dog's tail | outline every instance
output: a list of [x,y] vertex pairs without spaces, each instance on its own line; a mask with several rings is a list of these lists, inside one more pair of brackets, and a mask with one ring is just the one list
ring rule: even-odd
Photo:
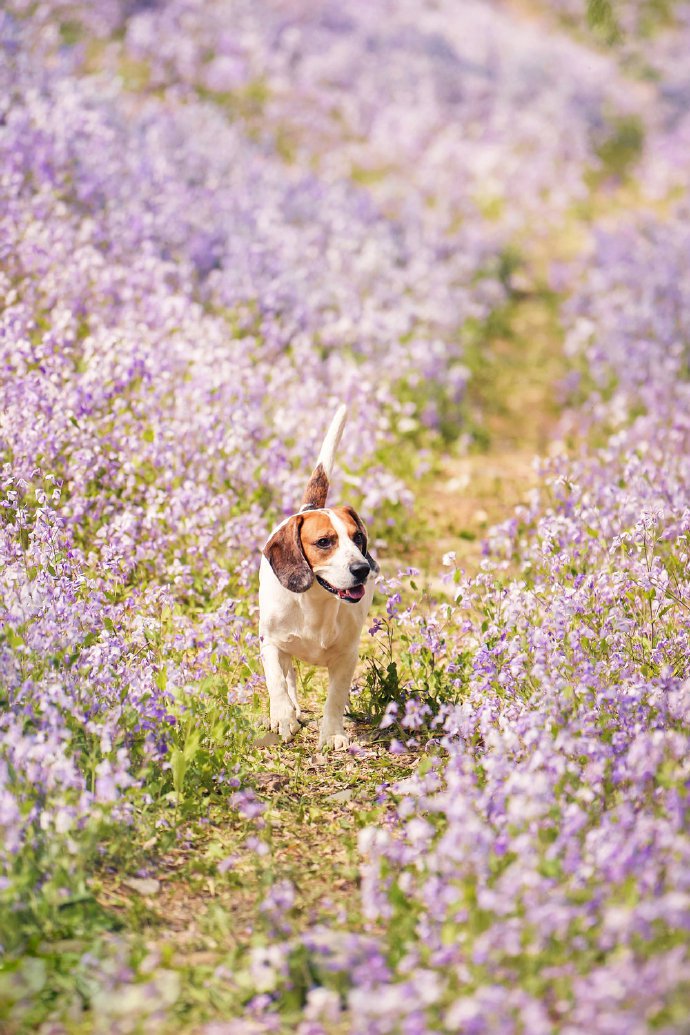
[[344,404],[339,407],[334,416],[324,440],[319,453],[316,466],[311,476],[304,493],[300,511],[318,508],[325,506],[332,472],[334,464],[335,454],[342,436],[347,414],[347,408]]

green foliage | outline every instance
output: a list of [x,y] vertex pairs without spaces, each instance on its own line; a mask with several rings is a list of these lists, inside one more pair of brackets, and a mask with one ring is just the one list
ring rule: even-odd
[[34,823],[28,828],[21,851],[15,854],[8,876],[10,883],[0,891],[0,941],[3,951],[10,956],[24,952],[33,953],[42,942],[92,935],[96,931],[118,927],[118,918],[109,915],[99,906],[90,888],[90,877],[99,855],[99,846],[105,837],[116,839],[127,836],[125,826],[117,823],[106,807],[94,805],[91,821],[79,828],[60,833],[52,828],[42,829],[39,809]]
[[608,44],[612,44],[618,41],[621,35],[620,25],[615,15],[612,0],[587,0],[587,21],[590,28],[604,41]]
[[[438,630],[428,626],[424,617],[420,618],[414,634],[394,618],[380,619],[374,650],[365,659],[364,685],[351,703],[350,716],[356,721],[365,723],[374,728],[376,738],[389,739],[393,736],[408,738],[411,732],[401,723],[409,707],[420,707],[425,717],[424,736],[429,737],[429,727],[444,706],[455,703],[460,699],[469,661],[469,654],[455,654],[449,671],[445,639],[438,636]],[[415,582],[411,582],[411,587],[416,590]]]
[[661,31],[673,25],[676,11],[681,5],[679,0],[600,0],[581,0],[579,11],[576,6],[564,8],[557,4],[557,16],[577,34],[586,37],[588,42],[593,41],[606,48],[620,48],[627,47],[628,51],[636,49],[640,52],[633,57],[644,59],[647,41],[651,40]]
[[392,704],[403,710],[405,701],[409,698],[409,692],[401,686],[397,663],[395,660],[381,661],[376,658],[368,658],[364,690],[357,698],[358,708],[350,713],[353,719],[369,723],[378,728],[388,708]]
[[179,996],[180,977],[157,952],[152,952],[138,939],[125,940],[115,935],[91,933],[91,939],[73,938],[41,947],[39,954],[27,956],[20,960],[8,960],[0,964],[0,1031],[9,1035],[30,1035],[48,1021],[51,1030],[67,1031],[72,1035],[95,1035],[100,1032],[125,1030],[135,1035],[151,1030],[161,1009],[172,1005]]
[[602,172],[605,176],[623,179],[629,175],[642,154],[644,145],[644,128],[641,118],[636,115],[627,115],[611,119],[607,128],[607,134],[597,148],[597,153],[602,163]]
[[219,778],[228,772],[236,772],[250,764],[255,736],[255,724],[246,707],[229,699],[227,674],[208,677],[186,692],[176,694],[176,701],[171,710],[178,720],[170,741],[168,757],[173,792],[178,806],[188,797],[196,801],[200,795],[208,795],[217,791]]

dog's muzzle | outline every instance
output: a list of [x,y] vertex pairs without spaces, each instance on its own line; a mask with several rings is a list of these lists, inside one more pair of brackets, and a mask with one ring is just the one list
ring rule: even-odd
[[316,581],[326,590],[341,599],[350,602],[358,602],[363,598],[365,591],[365,584],[362,582],[346,589],[339,589],[333,586],[316,573]]

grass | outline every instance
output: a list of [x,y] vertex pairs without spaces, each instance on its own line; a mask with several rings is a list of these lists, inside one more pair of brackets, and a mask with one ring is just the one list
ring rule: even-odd
[[[177,827],[177,843],[162,851],[141,844],[136,864],[151,877],[140,880],[115,866],[104,869],[93,881],[94,901],[132,937],[181,975],[182,985],[171,1030],[186,1030],[227,1010],[236,1017],[239,1003],[223,999],[224,993],[201,995],[219,967],[237,968],[251,946],[261,942],[267,931],[259,906],[271,883],[288,879],[297,891],[291,915],[298,931],[322,920],[345,920],[348,926],[361,927],[358,879],[357,833],[375,818],[378,808],[375,801],[379,787],[407,776],[419,763],[419,755],[393,756],[383,744],[365,744],[357,757],[346,753],[323,755],[318,749],[317,715],[322,711],[324,689],[314,680],[304,701],[307,723],[293,742],[286,746],[260,732],[243,762],[243,785],[253,788],[264,810],[259,823],[241,818],[223,795],[209,798],[203,811],[194,800],[181,808],[169,802]],[[353,732],[366,743],[372,733],[360,725]],[[225,873],[219,872],[219,862],[233,859]],[[264,847],[256,852],[256,834]]]
[[[241,763],[241,785],[252,788],[264,809],[261,838],[271,847],[265,863],[243,844],[255,831],[255,824],[242,818],[229,802],[233,793],[207,795],[202,804],[190,795],[178,803],[174,794],[169,796],[169,818],[178,833],[174,844],[162,851],[159,837],[147,850],[147,840],[139,846],[136,862],[160,882],[160,889],[142,894],[129,874],[112,865],[101,873],[95,897],[126,919],[142,896],[152,912],[144,917],[140,930],[149,925],[186,932],[191,938],[203,925],[203,910],[215,901],[232,906],[232,911],[247,920],[234,931],[239,943],[252,933],[250,922],[263,889],[277,877],[290,877],[302,885],[300,874],[311,873],[310,886],[300,886],[299,911],[311,915],[331,889],[353,890],[356,882],[356,812],[363,825],[371,819],[376,788],[407,773],[418,761],[411,755],[400,758],[389,754],[385,745],[369,743],[373,731],[361,723],[350,725],[354,739],[363,746],[357,757],[347,753],[323,754],[318,748],[318,721],[326,691],[321,680],[314,680],[302,700],[305,724],[291,744],[282,744],[277,737],[262,730],[260,712],[254,714],[256,736]],[[224,880],[217,879],[218,863],[232,854],[235,859]]]

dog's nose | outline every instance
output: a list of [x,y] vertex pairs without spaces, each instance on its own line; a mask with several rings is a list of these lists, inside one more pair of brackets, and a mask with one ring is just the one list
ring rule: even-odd
[[349,570],[354,577],[360,582],[364,582],[368,576],[370,571],[370,566],[366,563],[357,563],[351,565]]

